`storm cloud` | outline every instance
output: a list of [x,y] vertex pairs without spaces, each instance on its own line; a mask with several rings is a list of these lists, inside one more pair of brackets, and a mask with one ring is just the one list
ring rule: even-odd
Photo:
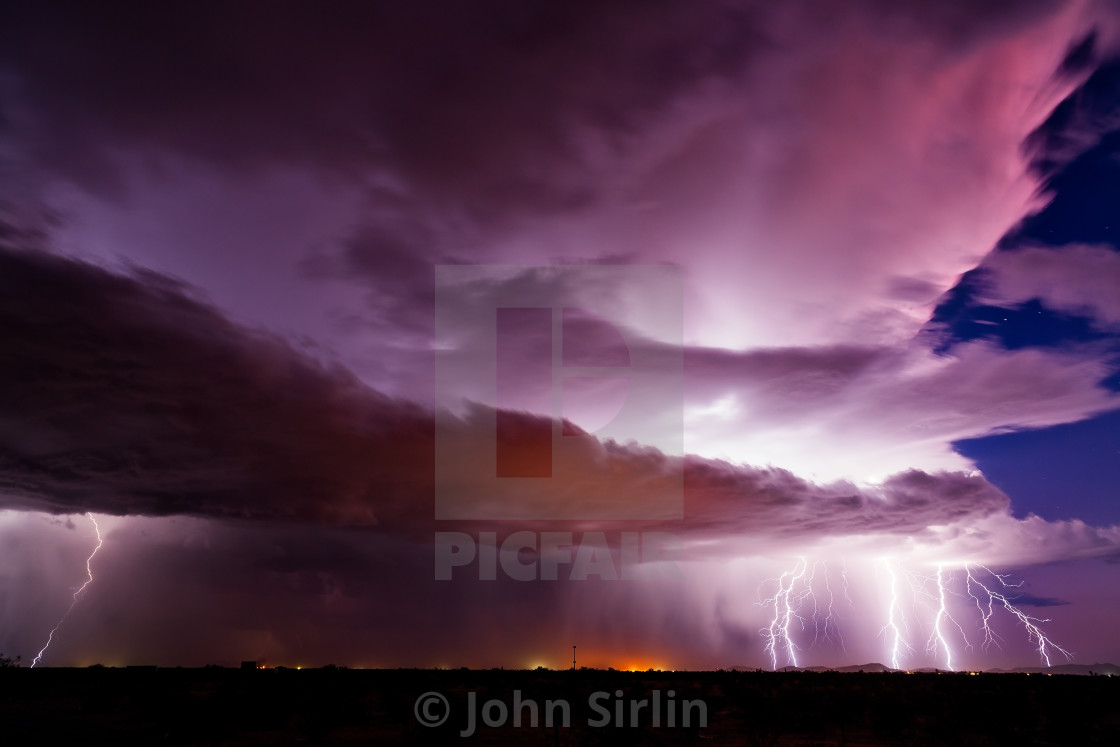
[[[301,521],[401,531],[412,536],[432,520],[435,419],[429,410],[378,394],[340,366],[327,367],[274,336],[236,326],[181,283],[140,269],[128,275],[46,253],[5,250],[0,256],[0,295],[5,322],[0,343],[8,353],[0,365],[3,423],[2,490],[6,507],[62,513],[169,515]],[[1007,498],[979,478],[908,471],[872,490],[845,483],[818,486],[781,469],[761,469],[692,457],[668,456],[648,447],[600,440],[583,433],[573,476],[543,485],[535,499],[540,505],[639,501],[664,472],[683,473],[687,517],[682,524],[648,523],[706,535],[769,534],[840,535],[862,531],[911,532],[1004,508]],[[485,456],[495,410],[477,405],[465,417],[443,416],[438,421],[466,464]],[[538,416],[510,413],[530,425]],[[485,500],[517,500],[488,494]]]
[[[89,637],[65,637],[56,662],[225,662],[254,657],[286,661],[509,665],[576,635],[596,664],[758,662],[765,590],[798,562],[828,580],[827,563],[853,571],[847,639],[860,654],[881,651],[882,558],[913,564],[916,586],[970,562],[1024,568],[1062,580],[1024,590],[1023,605],[1061,606],[1076,630],[1097,632],[1115,617],[1115,598],[1098,602],[1089,586],[1108,585],[1120,528],[1026,514],[953,446],[958,440],[1077,422],[1116,410],[1117,254],[1108,234],[1045,245],[1020,235],[1066,186],[1061,177],[1116,133],[1115,83],[1120,18],[1108,2],[756,2],[475,0],[459,3],[8,3],[0,13],[0,509],[0,650],[37,648],[90,546],[89,510],[107,528],[97,587],[69,623]],[[470,572],[445,585],[431,580],[433,531],[605,533],[614,553],[621,531],[671,532],[683,541],[683,576],[622,583],[481,583]],[[665,410],[622,426],[610,419],[616,391],[598,381],[551,413],[536,368],[554,348],[551,329],[512,329],[521,373],[498,399],[482,339],[496,307],[563,308],[564,356],[610,361],[624,332],[628,359],[657,363],[631,396],[666,386]],[[528,433],[550,431],[557,416],[565,447],[562,477],[537,482],[529,496],[537,517],[585,507],[592,518],[557,521],[492,511],[524,500],[523,485],[470,482],[498,446],[531,461]],[[1015,311],[1034,303],[1060,317],[1084,317],[1096,336],[1012,345],[993,318],[975,322],[983,334],[961,337],[948,312]],[[641,302],[637,267],[676,267],[682,292]],[[447,483],[485,518],[437,520],[437,491]],[[436,268],[499,267],[494,283],[440,287]],[[558,281],[571,267],[634,269],[630,284]],[[680,490],[681,511],[633,515],[652,495]],[[453,386],[437,389],[436,356],[454,369]],[[450,309],[450,337],[436,339],[436,307]],[[437,463],[437,443],[452,444],[452,463]],[[492,623],[498,615],[521,624],[509,635]],[[847,664],[841,649],[819,655]]]

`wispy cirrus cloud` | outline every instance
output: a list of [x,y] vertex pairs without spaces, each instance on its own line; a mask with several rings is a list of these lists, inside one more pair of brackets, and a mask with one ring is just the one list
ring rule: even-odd
[[1112,246],[1076,245],[1057,247],[1027,246],[1013,250],[994,253],[981,266],[988,281],[976,300],[981,303],[1011,307],[1036,299],[1052,310],[1066,314],[1087,316],[1105,330],[1116,331],[1120,323],[1120,252]]

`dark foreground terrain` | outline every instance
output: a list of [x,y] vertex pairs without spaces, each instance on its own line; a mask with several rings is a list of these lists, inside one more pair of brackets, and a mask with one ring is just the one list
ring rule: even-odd
[[[345,670],[119,669],[23,669],[0,670],[0,744],[211,745],[319,744],[441,744],[640,745],[683,744],[804,745],[1051,745],[1120,744],[1120,677],[1001,674],[686,672]],[[513,709],[519,697],[523,725],[513,726]],[[532,727],[530,700],[537,704],[538,726]],[[440,726],[423,726],[418,719],[438,720],[448,717]],[[552,701],[553,725],[546,726],[547,701]],[[707,725],[699,703],[683,706],[685,700],[705,702]],[[475,733],[461,737],[470,730],[469,710],[474,713]],[[482,713],[504,726],[486,726]],[[568,704],[568,726],[564,726],[562,701]],[[660,725],[652,725],[656,703]],[[635,721],[630,711],[640,700]]]

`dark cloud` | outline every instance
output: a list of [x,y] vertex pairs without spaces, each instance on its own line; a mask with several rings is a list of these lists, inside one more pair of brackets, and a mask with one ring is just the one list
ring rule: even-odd
[[1095,28],[1079,41],[1071,46],[1059,69],[1059,74],[1075,78],[1079,75],[1091,71],[1098,58],[1097,48],[1099,40],[1098,32]]
[[[430,479],[430,451],[411,452],[430,439],[431,421],[417,407],[385,398],[371,391],[342,369],[318,364],[275,337],[238,328],[176,281],[141,269],[126,277],[94,266],[41,253],[4,251],[0,256],[0,384],[2,404],[0,478],[8,505],[66,513],[77,509],[119,514],[193,514],[317,519],[372,524],[391,503],[400,511],[416,510]],[[388,466],[404,463],[415,468],[393,477]]]
[[1017,606],[1026,606],[1043,608],[1070,605],[1069,601],[1057,598],[1037,596],[1029,593],[1016,593],[1010,597],[1012,602]]
[[[572,210],[597,199],[602,166],[683,96],[712,80],[739,80],[763,51],[790,45],[791,15],[800,11],[810,27],[828,29],[852,23],[875,36],[933,37],[956,54],[1021,28],[1054,11],[1053,4],[1041,2],[945,3],[901,6],[876,0],[833,9],[815,4],[783,11],[760,2],[531,2],[488,0],[448,4],[379,2],[186,3],[118,1],[94,6],[79,2],[7,5],[0,20],[0,66],[14,77],[0,120],[41,166],[101,191],[121,189],[114,150],[123,146],[178,152],[230,168],[257,169],[281,163],[308,164],[350,178],[389,171],[436,203],[459,202],[485,220],[507,212]],[[598,159],[586,148],[597,141]]]
[[436,200],[452,194],[485,213],[495,206],[565,211],[595,198],[579,143],[581,126],[608,132],[610,147],[622,147],[628,133],[690,86],[709,76],[735,75],[760,40],[751,8],[732,3],[699,7],[674,3],[590,2],[534,3],[488,0],[466,4],[337,3],[223,4],[119,2],[95,9],[81,3],[9,8],[0,37],[3,65],[19,77],[19,101],[33,113],[37,128],[29,140],[39,161],[91,186],[112,184],[111,149],[123,142],[170,149],[230,166],[256,168],[280,162],[311,163],[351,177],[385,168],[405,174],[409,182]]
[[[282,340],[235,326],[176,280],[139,269],[127,275],[41,252],[3,251],[0,260],[0,482],[6,507],[49,511],[291,520],[373,527],[415,536],[432,528],[435,424],[429,411],[376,393],[343,369],[317,363]],[[1007,498],[980,478],[912,472],[896,475],[875,490],[842,483],[819,486],[779,469],[757,469],[697,458],[667,457],[654,449],[601,441],[583,433],[570,452],[571,478],[550,481],[532,495],[539,505],[641,501],[667,485],[665,476],[684,472],[685,522],[651,519],[642,525],[710,535],[742,534],[816,535],[871,531],[906,532],[1004,508]],[[484,458],[495,411],[478,405],[465,418],[441,417],[438,425],[464,466]],[[486,494],[480,501],[517,500],[513,495]],[[530,428],[535,416],[505,413]]]
[[361,317],[362,322],[382,338],[408,342],[413,347],[427,347],[434,334],[432,310],[435,304],[434,265],[460,263],[456,258],[442,253],[448,245],[457,244],[462,250],[469,242],[469,227],[460,225],[439,230],[437,219],[430,215],[421,220],[422,210],[413,207],[385,212],[383,207],[377,216],[367,215],[365,223],[351,232],[335,250],[317,250],[299,262],[299,272],[313,281],[344,280],[355,281],[365,290],[367,305]]
[[43,248],[49,244],[50,229],[59,225],[59,217],[51,211],[41,206],[31,206],[0,199],[0,249],[15,250],[21,248]]
[[[929,474],[916,470],[894,475],[877,488],[858,487],[849,483],[839,482],[821,486],[802,479],[785,470],[741,468],[708,460],[693,460],[686,470],[687,525],[714,534],[740,535],[762,530],[773,536],[841,536],[868,533],[914,534],[934,524],[950,523],[970,517],[979,518],[1007,508],[1009,499],[982,478],[956,473]],[[748,498],[750,502],[748,511],[741,504]]]

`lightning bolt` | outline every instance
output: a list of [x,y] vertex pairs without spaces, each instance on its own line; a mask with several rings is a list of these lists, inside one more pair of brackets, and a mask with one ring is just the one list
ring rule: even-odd
[[793,618],[801,619],[796,612],[796,605],[804,596],[793,597],[794,588],[798,581],[804,578],[807,568],[807,562],[802,557],[793,570],[784,572],[777,580],[778,588],[776,594],[760,602],[764,606],[772,604],[774,608],[774,616],[769,626],[761,631],[766,643],[765,650],[770,656],[773,670],[778,668],[779,647],[784,648],[788,662],[793,666],[799,666],[796,657],[797,648],[793,642],[790,632]]
[[[1046,636],[1040,626],[1050,620],[1032,617],[1015,606],[1013,590],[1022,586],[980,564],[938,563],[932,573],[916,574],[894,559],[882,558],[885,578],[876,574],[880,583],[886,580],[886,621],[878,633],[887,641],[890,665],[894,670],[903,669],[907,658],[915,652],[910,636],[929,633],[924,652],[952,672],[958,668],[961,651],[975,649],[970,639],[982,635],[980,648],[985,651],[992,645],[1000,646],[1000,639],[992,625],[998,609],[1003,608],[1023,625],[1042,662],[1048,667],[1058,652],[1072,661],[1072,655]],[[851,607],[846,564],[839,567],[839,590],[826,561],[801,558],[778,577],[767,579],[759,589],[760,607],[773,607],[768,625],[759,630],[772,669],[777,670],[781,662],[797,668],[804,653],[827,640],[845,651],[838,612],[839,592]],[[973,634],[972,608],[978,614]]]
[[53,636],[63,624],[89,585],[94,579],[90,563],[103,544],[103,540],[98,523],[91,512],[87,512],[87,516],[93,524],[97,539],[97,543],[86,561],[87,580],[74,592],[71,604],[55,626],[50,632],[47,642],[34,658],[30,666],[33,669],[39,662],[53,641]]
[[[840,649],[846,652],[846,648],[834,610],[835,598],[829,579],[827,565],[820,561],[819,564],[824,570],[823,576],[824,586],[828,597],[827,612],[824,618],[823,625],[823,635],[826,640],[831,640],[835,637],[839,642]],[[846,577],[841,576],[844,578],[844,591],[847,597]]]
[[948,621],[953,623],[960,631],[964,637],[964,629],[952,618],[947,609],[946,598],[946,586],[942,566],[938,564],[935,577],[936,581],[938,608],[934,621],[933,630],[926,649],[933,653],[939,644],[944,651],[946,659],[946,669],[954,672],[953,661],[953,653],[942,629],[943,622]]
[[889,629],[891,636],[891,665],[893,669],[901,669],[901,651],[904,647],[909,652],[914,651],[903,634],[901,626],[905,626],[905,619],[902,612],[898,594],[898,580],[893,564],[888,560],[883,560],[889,579],[890,602],[888,606],[887,623],[881,630],[881,634],[886,634]]
[[853,607],[853,602],[849,594],[849,588],[847,574],[847,564],[846,560],[841,560],[841,575],[844,597],[847,602],[849,607]]
[[[773,616],[768,627],[761,629],[760,633],[766,642],[765,651],[770,658],[772,668],[777,669],[782,654],[790,666],[799,666],[798,651],[803,650],[794,642],[795,626],[803,632],[811,626],[813,637],[807,648],[813,649],[823,641],[830,642],[841,650],[846,650],[836,611],[837,601],[827,562],[819,560],[810,564],[805,558],[801,558],[794,567],[775,579],[769,579],[763,584],[776,584],[776,591],[770,596],[760,601],[759,605],[764,607],[773,606]],[[847,594],[847,577],[842,575],[845,598],[852,604]]]
[[[1072,654],[1056,644],[1046,636],[1036,623],[1049,623],[1049,619],[1036,618],[1026,614],[1014,606],[1006,595],[988,587],[973,574],[973,567],[967,563],[965,567],[967,592],[976,602],[977,607],[982,613],[982,630],[985,636],[985,647],[997,639],[989,624],[995,603],[999,603],[1003,608],[1016,617],[1026,630],[1029,640],[1036,643],[1040,658],[1047,668],[1051,666],[1051,660],[1048,648],[1060,653],[1068,660],[1072,660]],[[1005,576],[994,572],[982,565],[977,566],[999,582],[1001,588],[1005,590],[1018,588],[1022,585],[1008,583]],[[974,586],[979,588],[987,598],[987,606],[983,605],[979,594],[972,591]]]
[[[966,575],[966,592],[975,602],[976,607],[980,615],[980,623],[981,631],[984,637],[981,648],[986,651],[994,643],[998,648],[1002,648],[999,644],[999,636],[995,634],[991,627],[990,622],[994,612],[994,606],[995,600],[984,585],[980,584],[973,575],[970,567],[966,565],[965,569]],[[987,598],[987,604],[982,601],[979,594],[973,591],[973,585],[980,587]],[[1002,582],[1003,578],[1000,575],[987,571]]]

